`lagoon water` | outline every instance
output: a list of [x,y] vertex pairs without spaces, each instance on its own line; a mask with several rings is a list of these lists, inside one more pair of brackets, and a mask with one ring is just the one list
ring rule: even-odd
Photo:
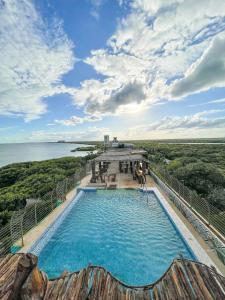
[[88,145],[80,144],[56,143],[13,143],[9,144],[0,144],[0,167],[13,163],[29,161],[38,161],[62,157],[67,156],[82,156],[87,155],[87,151],[69,152],[73,149],[84,146]]

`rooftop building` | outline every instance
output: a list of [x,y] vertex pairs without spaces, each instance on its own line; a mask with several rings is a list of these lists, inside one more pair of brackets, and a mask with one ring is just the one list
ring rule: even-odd
[[[196,211],[199,206],[199,201],[196,205],[193,201],[189,203],[183,192],[185,188],[175,187],[173,178],[166,177],[166,171],[155,168],[149,161],[145,149],[110,148],[87,164],[86,169],[57,184],[57,188],[43,197],[44,201],[32,199],[28,205],[13,215],[10,223],[4,230],[0,229],[0,248],[0,253],[5,254],[18,247],[20,254],[9,254],[0,258],[0,299],[16,299],[20,297],[27,299],[34,297],[38,299],[126,299],[179,299],[222,299],[225,294],[225,267],[224,234],[207,221],[205,216]],[[136,286],[123,281],[120,276],[120,271],[126,269],[130,276],[137,277],[133,267],[138,264],[143,268],[140,273],[143,278],[146,271],[156,276],[156,280],[140,286]],[[44,265],[48,260],[53,268],[58,264],[62,265],[64,273],[49,280],[47,276],[49,268]],[[151,251],[143,252],[142,245],[150,235]],[[159,267],[168,258],[170,262],[164,272],[158,271]],[[103,263],[96,263],[105,248],[107,256],[103,258]],[[111,271],[109,261],[115,262],[117,272]],[[91,264],[80,265],[86,254]],[[156,269],[146,267],[146,262],[152,262]],[[147,233],[143,233],[141,225],[146,224]],[[38,256],[43,268],[37,267],[37,256]],[[129,262],[127,270],[126,259],[132,254],[132,258]],[[177,251],[176,256],[171,256],[170,249]],[[101,230],[94,231],[100,222]],[[201,201],[201,213],[205,209]],[[154,244],[160,241],[157,250]],[[184,253],[191,253],[188,259]],[[82,220],[80,227],[75,226]],[[131,226],[132,235],[128,234]],[[79,241],[76,245],[76,235]],[[76,264],[81,267],[75,269]],[[121,243],[119,247],[114,244]],[[124,241],[126,247],[122,247]]]

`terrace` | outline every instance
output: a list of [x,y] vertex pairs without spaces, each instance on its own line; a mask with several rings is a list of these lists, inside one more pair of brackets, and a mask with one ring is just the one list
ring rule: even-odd
[[110,149],[102,154],[96,158],[91,162],[92,172],[90,183],[87,185],[90,187],[114,188],[119,187],[137,187],[138,184],[145,184],[146,176],[142,177],[148,172],[148,161],[145,157],[147,152],[143,150],[115,149]]
[[[17,293],[21,295],[33,294],[38,281],[38,289],[37,294],[40,299],[48,298],[51,293],[53,299],[67,297],[66,299],[83,299],[87,297],[94,299],[101,297],[105,299],[125,299],[125,295],[129,295],[130,299],[167,299],[172,296],[172,299],[222,299],[225,295],[225,274],[224,237],[221,231],[209,224],[199,212],[184,199],[184,194],[178,193],[176,189],[152,166],[146,158],[144,150],[120,149],[110,149],[96,158],[88,164],[86,172],[75,176],[73,182],[68,179],[67,183],[59,183],[58,188],[51,200],[51,205],[55,203],[55,199],[61,199],[62,203],[43,216],[40,220],[32,223],[32,219],[39,214],[37,208],[39,204],[35,203],[25,212],[16,214],[10,225],[11,239],[10,246],[22,247],[19,252],[24,253],[28,252],[36,242],[42,240],[48,230],[53,227],[69,207],[80,190],[86,191],[90,190],[131,188],[136,190],[140,188],[147,194],[152,191],[156,194],[161,204],[197,257],[197,261],[188,260],[181,257],[173,261],[165,274],[161,274],[156,282],[142,287],[135,287],[121,282],[101,266],[90,266],[74,273],[63,273],[60,279],[48,280],[46,276],[36,267],[37,263],[35,256],[20,255],[16,254],[7,256],[0,261],[0,298],[10,299],[11,295]],[[30,269],[20,276],[20,281],[18,285],[17,265],[25,265],[20,261],[26,261],[30,263]],[[30,219],[29,227],[25,219]],[[12,264],[11,271],[6,268]],[[21,224],[16,230],[16,224]],[[8,276],[9,271],[12,277]],[[12,287],[10,292],[8,287]],[[184,191],[179,187],[180,191]]]

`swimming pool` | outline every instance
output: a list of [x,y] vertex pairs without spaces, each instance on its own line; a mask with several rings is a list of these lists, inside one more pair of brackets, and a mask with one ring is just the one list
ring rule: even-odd
[[116,190],[98,190],[94,192],[84,192],[76,203],[72,203],[69,211],[65,218],[49,239],[47,243],[42,249],[39,254],[39,267],[47,273],[50,278],[58,276],[65,270],[71,271],[75,271],[85,267],[89,264],[103,266],[115,276],[124,282],[131,285],[142,285],[147,284],[156,280],[166,271],[174,258],[179,256],[180,254],[186,258],[195,259],[191,251],[170,219],[154,193],[152,192],[147,194],[137,190],[131,190],[120,189]]

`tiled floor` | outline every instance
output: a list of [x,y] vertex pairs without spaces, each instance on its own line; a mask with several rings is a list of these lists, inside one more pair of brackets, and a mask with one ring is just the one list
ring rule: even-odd
[[[118,186],[120,188],[138,188],[142,186],[138,183],[138,180],[133,180],[133,178],[132,174],[128,174],[121,173],[117,174],[117,178]],[[146,180],[147,180],[145,185],[149,187],[153,187],[156,186],[153,180],[150,176],[147,176]]]

